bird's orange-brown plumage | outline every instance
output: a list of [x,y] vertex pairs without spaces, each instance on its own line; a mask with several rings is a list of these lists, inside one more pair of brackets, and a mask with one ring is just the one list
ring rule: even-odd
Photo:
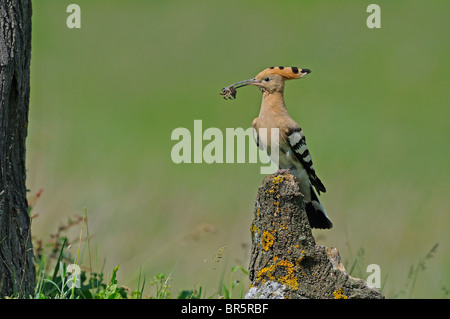
[[[286,80],[301,78],[312,71],[295,67],[268,67],[257,74],[254,78],[238,82],[222,90],[221,94],[227,99],[235,98],[237,88],[249,85],[258,86],[263,96],[259,116],[253,120],[254,136],[258,146],[267,151],[272,160],[282,169],[288,169],[296,176],[302,193],[306,202],[306,210],[312,228],[329,228],[333,226],[320,202],[314,189],[315,188],[318,194],[326,191],[325,187],[317,176],[312,161],[303,131],[288,113],[284,100],[284,85]],[[277,135],[278,139],[273,140],[271,136],[272,129],[279,129]],[[266,133],[260,136],[259,132],[262,128]],[[279,151],[272,153],[274,149]]]

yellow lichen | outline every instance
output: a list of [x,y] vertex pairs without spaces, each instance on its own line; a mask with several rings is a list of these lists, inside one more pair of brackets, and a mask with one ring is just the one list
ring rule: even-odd
[[276,265],[278,266],[285,267],[287,274],[283,276],[278,279],[279,282],[294,290],[298,290],[298,281],[294,273],[296,271],[294,267],[291,262],[284,260],[280,260]]
[[[273,184],[269,192],[273,196],[274,200],[273,205],[274,203],[275,209],[275,215],[281,212],[281,210],[279,207],[280,203],[279,200],[280,196],[278,188],[278,185],[285,179],[281,176],[275,176],[272,181]],[[267,189],[266,192],[267,194]]]
[[[286,260],[282,260],[278,261],[279,257],[274,257],[274,262],[275,263],[263,268],[258,272],[257,277],[257,281],[264,282],[267,280],[277,281],[285,285],[291,289],[296,290],[298,289],[298,281],[296,275],[295,277],[296,270],[291,262]],[[275,276],[275,272],[278,267],[283,267],[286,275],[278,277]]]
[[297,265],[300,265],[304,257],[304,256],[299,257],[301,258],[296,259],[296,261],[295,261]]
[[348,299],[348,296],[344,295],[343,296],[343,292],[342,288],[337,289],[339,290],[334,291],[334,299]]
[[275,265],[272,264],[267,267],[262,268],[258,273],[257,275],[258,279],[259,280],[261,276],[267,273],[270,273],[267,275],[268,279],[274,279],[272,273],[275,269]]
[[266,231],[264,231],[261,242],[262,246],[264,250],[268,251],[271,246],[273,245],[274,241],[274,237],[270,232]]
[[250,229],[252,237],[253,237],[253,236],[256,231],[259,235],[259,228],[252,222]]
[[272,181],[274,184],[278,184],[282,182],[283,182],[284,178],[281,176],[275,176]]

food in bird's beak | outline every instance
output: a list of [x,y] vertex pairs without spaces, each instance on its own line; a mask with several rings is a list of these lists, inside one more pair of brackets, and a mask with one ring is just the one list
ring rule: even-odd
[[242,87],[249,85],[259,85],[260,83],[259,81],[254,78],[253,78],[251,79],[250,79],[238,82],[222,89],[222,91],[220,94],[224,96],[224,99],[230,99],[234,98],[235,100],[237,92],[236,89]]
[[236,89],[233,85],[230,85],[230,86],[223,88],[221,93],[219,94],[223,96],[224,99],[232,100],[230,99],[236,99],[237,90]]

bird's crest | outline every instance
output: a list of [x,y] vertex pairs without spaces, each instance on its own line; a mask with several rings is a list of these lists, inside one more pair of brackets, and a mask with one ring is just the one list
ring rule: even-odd
[[277,67],[270,67],[264,70],[257,74],[255,78],[262,78],[272,74],[277,74],[282,76],[287,79],[297,79],[302,77],[303,75],[308,74],[311,72],[309,69],[303,69],[296,67],[287,67],[279,66]]

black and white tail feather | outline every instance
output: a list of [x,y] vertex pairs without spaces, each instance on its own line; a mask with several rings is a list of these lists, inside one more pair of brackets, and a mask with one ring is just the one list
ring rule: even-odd
[[[327,215],[316,194],[315,189],[320,196],[320,192],[326,192],[326,188],[316,174],[303,132],[297,124],[296,126],[283,134],[280,134],[281,139],[279,145],[280,149],[279,152],[278,165],[281,170],[289,170],[297,179],[300,191],[304,196],[306,205],[305,209],[310,223],[311,228],[328,229],[333,228],[333,224]],[[260,139],[259,132],[255,129],[253,131],[255,142],[260,149],[271,153],[266,141]]]
[[326,192],[326,188],[316,174],[315,171],[310,153],[306,144],[306,139],[300,127],[297,127],[286,132],[290,148],[298,161],[297,163],[294,163],[294,174],[298,179],[301,192],[305,195],[306,205],[306,211],[310,224],[311,228],[330,229],[333,225],[320,202],[314,188],[315,188],[320,196],[320,192]]
[[318,199],[312,186],[311,187],[311,201],[306,203],[306,211],[310,224],[312,228],[326,229],[330,229],[333,225],[331,221],[328,217],[323,207]]

